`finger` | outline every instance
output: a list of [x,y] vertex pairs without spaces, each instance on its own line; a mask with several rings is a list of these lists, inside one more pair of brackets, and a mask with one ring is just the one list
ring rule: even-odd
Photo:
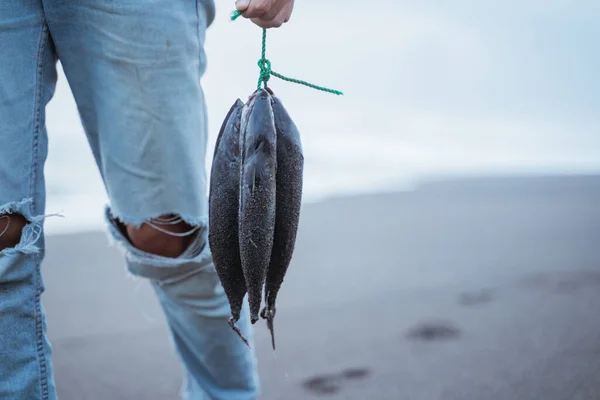
[[236,10],[242,13],[246,11],[250,3],[250,0],[237,0],[235,4],[235,6]]
[[284,1],[276,1],[270,9],[266,14],[261,17],[260,18],[264,20],[275,20],[281,13],[281,12],[289,6],[290,2]]
[[274,19],[283,23],[287,23],[290,20],[294,5],[293,2],[288,2],[283,8],[277,15]]
[[282,22],[271,19],[267,20],[259,18],[252,18],[251,21],[260,27],[265,29],[274,28],[280,27],[282,24]]
[[291,16],[293,8],[293,2],[289,2],[274,18],[270,19],[264,17],[251,19],[255,24],[265,29],[281,27],[283,24],[288,22]]
[[250,0],[250,1],[246,9],[243,13],[244,17],[249,19],[256,18],[266,19],[267,16],[270,12],[276,0]]

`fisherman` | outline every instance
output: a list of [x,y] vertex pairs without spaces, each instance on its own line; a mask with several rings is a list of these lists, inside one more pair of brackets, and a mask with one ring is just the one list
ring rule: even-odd
[[[57,77],[56,62],[60,60],[77,104],[79,113],[111,203],[104,213],[113,237],[126,248],[128,271],[150,281],[164,310],[176,348],[186,370],[182,398],[192,400],[209,399],[242,400],[259,398],[259,388],[255,356],[229,327],[230,307],[213,265],[207,242],[207,173],[205,163],[207,136],[206,106],[199,82],[207,64],[204,49],[205,32],[215,17],[214,0],[77,0],[14,0],[0,2],[0,276],[0,400],[52,400],[57,398],[44,312],[39,300],[44,289],[39,268],[44,255],[43,220],[45,212],[44,164],[48,149],[44,110],[53,95]],[[261,28],[279,27],[290,19],[294,0],[238,0],[235,7]],[[252,341],[247,308],[237,324],[248,339]]]

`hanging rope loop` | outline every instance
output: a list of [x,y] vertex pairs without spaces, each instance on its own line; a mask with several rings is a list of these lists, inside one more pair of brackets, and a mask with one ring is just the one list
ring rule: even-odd
[[[262,29],[262,35],[261,58],[258,62],[258,66],[260,70],[258,82],[258,89],[260,89],[262,85],[266,88],[271,75],[288,82],[298,84],[309,87],[313,89],[337,95],[343,95],[343,92],[315,85],[308,82],[288,77],[272,71],[271,62],[266,57],[266,29]],[[232,12],[230,19],[234,21],[242,15],[242,12],[237,10]]]

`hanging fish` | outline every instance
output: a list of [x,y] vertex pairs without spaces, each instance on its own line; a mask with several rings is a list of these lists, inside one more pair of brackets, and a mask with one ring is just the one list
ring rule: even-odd
[[239,218],[239,242],[241,261],[247,287],[251,321],[253,325],[259,318],[264,283],[271,258],[274,237],[276,210],[277,137],[274,120],[271,95],[264,89],[258,89],[243,108],[240,134],[241,148],[241,164]]
[[[271,63],[266,57],[266,43],[267,29],[262,29],[262,56],[258,63],[260,70],[258,88],[243,109],[241,121],[241,164],[239,214],[239,245],[242,267],[249,299],[252,325],[257,321],[261,304],[263,287],[265,291],[265,307],[259,315],[266,320],[272,339],[272,345],[275,350],[274,324],[276,298],[290,264],[294,250],[299,220],[302,195],[304,159],[299,132],[282,104],[266,86],[272,75],[280,79],[309,87],[321,91],[338,95],[342,92],[284,76],[271,70]],[[238,10],[231,14],[232,21],[240,17],[243,13]]]
[[[299,132],[282,103],[269,89],[257,89],[245,105],[239,100],[233,105],[223,123],[216,143],[211,173],[209,201],[209,241],[216,269],[229,301],[232,315],[229,321],[230,326],[249,344],[235,324],[239,320],[244,298],[248,293],[251,323],[256,323],[260,316],[265,319],[271,334],[273,350],[275,348],[274,321],[276,310],[276,299],[291,261],[295,246],[300,214],[303,184],[304,157]],[[264,289],[265,307],[260,312]]]
[[216,142],[210,178],[209,201],[209,244],[212,254],[216,270],[229,301],[232,315],[228,323],[249,347],[249,343],[235,324],[240,318],[246,287],[240,256],[238,230],[239,223],[238,219],[239,201],[240,168],[241,164],[239,136],[240,128],[240,119],[244,103],[238,99],[230,109],[223,123]]
[[265,291],[265,307],[261,313],[262,318],[266,319],[271,335],[273,349],[275,349],[275,342],[273,321],[276,313],[276,298],[290,264],[294,250],[299,221],[302,196],[304,159],[299,131],[281,102],[276,96],[272,96],[272,105],[277,135],[276,210],[276,215],[273,248],[266,278]]

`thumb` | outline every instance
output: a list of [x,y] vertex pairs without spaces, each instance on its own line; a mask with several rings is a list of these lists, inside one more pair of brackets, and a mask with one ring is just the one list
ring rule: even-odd
[[250,1],[251,0],[237,0],[235,4],[236,10],[243,12],[248,8]]

